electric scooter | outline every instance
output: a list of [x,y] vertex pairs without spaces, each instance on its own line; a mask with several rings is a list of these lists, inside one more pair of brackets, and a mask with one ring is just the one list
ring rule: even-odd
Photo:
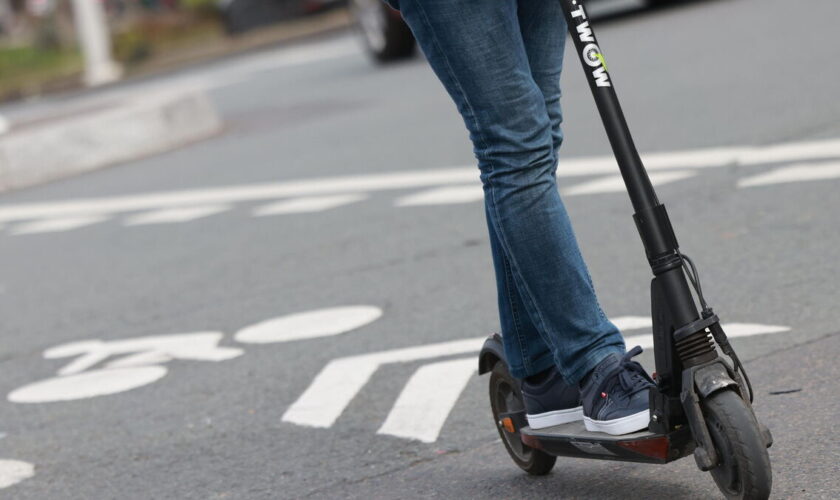
[[[635,222],[654,276],[651,284],[655,374],[655,386],[650,392],[650,418],[648,430],[617,436],[587,431],[582,421],[536,430],[528,427],[519,381],[509,374],[500,335],[494,334],[486,340],[480,353],[479,374],[490,373],[489,390],[492,412],[501,438],[510,456],[519,467],[533,475],[548,474],[559,456],[664,464],[692,454],[700,470],[710,472],[719,489],[729,499],[767,499],[773,482],[767,449],[773,444],[770,431],[757,420],[752,409],[753,390],[743,366],[729,342],[718,317],[706,303],[696,268],[691,259],[681,252],[665,207],[659,201],[635,146],[619,103],[609,73],[582,0],[559,0],[633,206]],[[699,309],[692,292],[692,287],[699,302]]]

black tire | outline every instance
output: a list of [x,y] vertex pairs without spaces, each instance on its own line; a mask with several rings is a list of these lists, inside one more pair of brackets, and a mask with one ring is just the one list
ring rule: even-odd
[[510,433],[499,424],[500,420],[499,414],[522,410],[524,407],[519,382],[510,375],[505,362],[499,359],[494,366],[491,372],[489,386],[489,393],[494,422],[504,445],[513,461],[523,470],[529,474],[538,476],[548,474],[555,464],[557,458],[527,446],[522,442],[518,432]]
[[351,0],[350,8],[367,51],[377,62],[384,63],[411,57],[414,53],[416,42],[414,37],[408,26],[397,12],[380,0]]
[[763,500],[769,497],[772,485],[772,475],[770,462],[765,442],[754,414],[745,401],[736,392],[729,390],[724,390],[715,393],[701,403],[706,422],[719,457],[720,464],[710,472],[717,485],[726,498],[741,500]]

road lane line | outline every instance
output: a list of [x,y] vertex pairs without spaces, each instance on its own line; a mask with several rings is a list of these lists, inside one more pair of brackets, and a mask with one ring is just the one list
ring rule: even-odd
[[[729,339],[780,333],[786,332],[792,329],[784,326],[744,323],[727,323],[722,326]],[[653,338],[652,333],[643,334],[625,337],[625,344],[629,347],[639,345],[644,348],[653,348]]]
[[382,364],[414,361],[452,355],[479,352],[485,337],[417,346],[331,360],[321,371],[306,390],[289,408],[282,417],[282,421],[305,426],[326,428],[332,426],[344,410]]
[[620,316],[622,317],[610,318],[611,322],[621,331],[628,330],[632,330],[652,327],[652,319],[648,316]]
[[[621,175],[612,175],[572,186],[561,190],[563,196],[572,196],[624,192],[626,188],[624,181]],[[654,172],[649,174],[649,178],[654,186],[658,186],[692,177],[697,173],[692,171],[672,171],[670,172]]]
[[118,212],[146,210],[179,207],[201,204],[217,204],[329,194],[336,194],[422,187],[479,181],[477,168],[454,168],[446,169],[310,179],[276,183],[270,183],[163,192],[156,192],[133,195],[93,198],[72,199],[63,201],[0,206],[0,221],[97,213],[107,214]]
[[446,420],[472,376],[477,373],[477,360],[472,357],[428,364],[420,367],[411,377],[396,401],[384,422],[376,433],[417,440],[427,443],[432,443],[436,441]]
[[482,200],[484,195],[482,186],[478,182],[468,185],[442,187],[424,191],[406,196],[397,199],[394,204],[399,207],[443,205],[469,203]]
[[737,154],[737,164],[742,165],[756,165],[774,163],[784,163],[803,160],[820,160],[840,157],[840,140],[826,140],[779,144],[770,146],[749,148]]
[[368,196],[364,194],[346,194],[342,195],[317,196],[294,198],[256,207],[252,212],[253,216],[258,217],[287,214],[293,214],[321,212],[368,199]]
[[[410,171],[298,180],[282,182],[146,193],[133,195],[75,199],[50,202],[0,205],[0,222],[17,220],[124,212],[182,207],[196,205],[219,204],[298,197],[332,195],[403,189],[439,187],[472,183],[479,189],[478,169],[473,166],[442,169]],[[653,177],[658,170],[694,168],[710,168],[768,163],[778,163],[779,161],[840,158],[840,139],[814,142],[783,144],[775,146],[716,148],[685,151],[654,153],[642,156]],[[561,159],[557,173],[558,177],[591,176],[603,174],[615,174],[617,170],[615,159],[610,156]],[[618,184],[611,180],[610,188],[618,190]]]
[[13,235],[24,235],[55,232],[59,232],[71,230],[98,223],[108,219],[108,216],[96,215],[79,215],[77,216],[48,218],[21,223],[14,225],[9,228],[9,233]]
[[179,208],[164,209],[141,213],[126,218],[123,224],[127,226],[179,223],[191,221],[217,214],[230,210],[232,207],[228,205],[212,205],[208,206],[199,206]]
[[840,178],[840,162],[833,163],[803,164],[795,164],[743,179],[738,182],[738,188],[762,186],[779,184],[833,179]]

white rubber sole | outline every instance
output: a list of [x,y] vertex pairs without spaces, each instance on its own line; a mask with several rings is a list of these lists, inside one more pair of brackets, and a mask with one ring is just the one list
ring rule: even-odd
[[536,430],[581,420],[583,419],[583,408],[582,406],[575,408],[552,411],[534,415],[526,415],[527,420],[530,428]]
[[612,435],[619,435],[631,433],[647,429],[649,424],[650,416],[649,410],[645,410],[641,412],[617,419],[605,421],[600,421],[592,419],[588,417],[584,417],[584,423],[587,430],[594,432],[603,432]]

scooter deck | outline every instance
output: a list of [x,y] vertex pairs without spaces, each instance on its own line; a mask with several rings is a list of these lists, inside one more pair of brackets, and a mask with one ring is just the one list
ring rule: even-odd
[[582,421],[536,430],[524,426],[520,431],[522,442],[533,448],[539,449],[551,455],[651,463],[666,463],[683,457],[693,452],[694,444],[689,428],[684,427],[667,434],[657,434],[646,430],[630,434],[615,436],[604,433],[587,431]]

